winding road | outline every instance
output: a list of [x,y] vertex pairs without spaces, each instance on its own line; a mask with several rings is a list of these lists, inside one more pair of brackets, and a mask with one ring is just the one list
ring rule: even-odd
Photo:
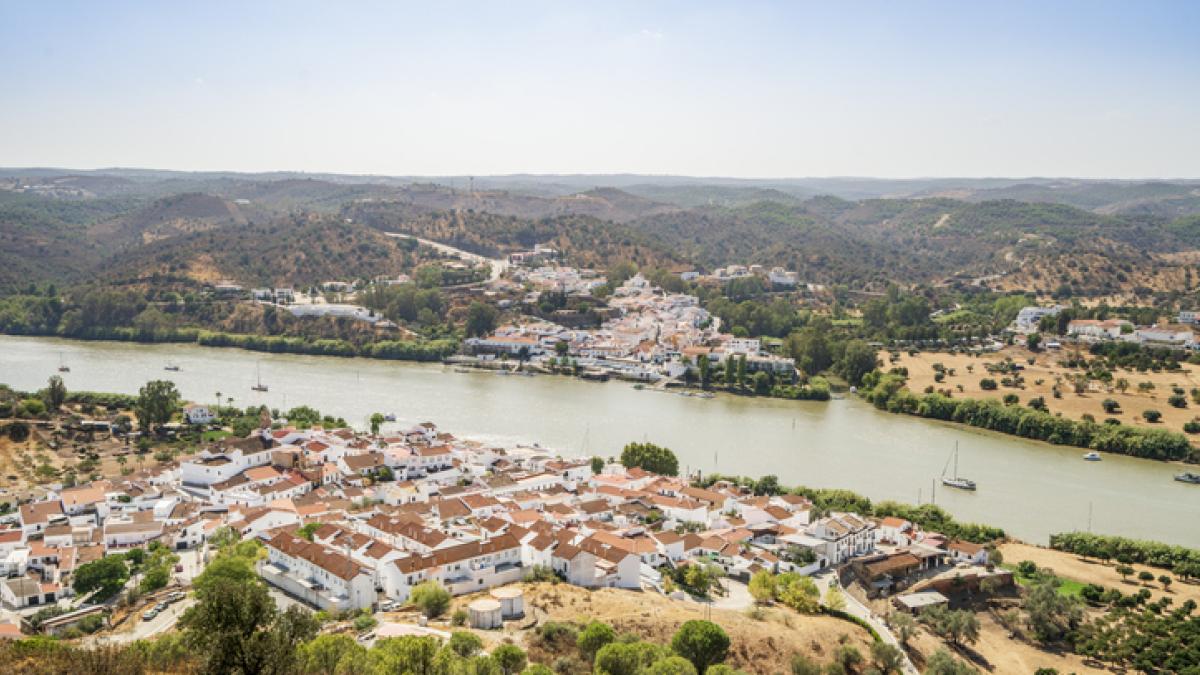
[[508,268],[509,264],[507,260],[493,259],[445,244],[403,233],[391,232],[384,232],[386,236],[397,238],[415,240],[421,244],[435,249],[441,252],[473,263],[490,265],[491,275],[488,282],[492,282],[498,280]]

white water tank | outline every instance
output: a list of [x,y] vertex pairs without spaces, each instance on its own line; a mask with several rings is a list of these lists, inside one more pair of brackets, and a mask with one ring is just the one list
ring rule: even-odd
[[500,603],[502,616],[505,619],[520,618],[524,615],[523,591],[520,587],[514,586],[508,586],[495,589],[491,591],[491,597]]
[[501,628],[503,623],[501,608],[501,603],[493,599],[482,598],[472,602],[468,608],[470,624],[472,628],[485,630]]

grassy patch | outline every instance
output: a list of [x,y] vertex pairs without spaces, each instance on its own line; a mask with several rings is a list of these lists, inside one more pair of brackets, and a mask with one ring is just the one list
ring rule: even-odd
[[230,432],[222,430],[210,430],[202,433],[201,438],[203,442],[214,442],[223,439],[232,435]]
[[1055,575],[1048,575],[1042,569],[1032,575],[1024,575],[1019,572],[1016,565],[1010,564],[1002,564],[1001,567],[1012,572],[1016,582],[1023,586],[1028,586],[1043,579],[1050,578],[1057,580],[1057,589],[1059,594],[1069,597],[1080,597],[1082,589],[1087,584]]

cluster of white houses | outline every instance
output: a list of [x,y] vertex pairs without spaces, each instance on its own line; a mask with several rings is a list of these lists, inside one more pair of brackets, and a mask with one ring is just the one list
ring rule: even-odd
[[567,356],[583,367],[594,368],[629,379],[651,381],[682,376],[689,368],[695,370],[701,353],[715,366],[730,358],[745,358],[749,372],[764,371],[790,379],[796,373],[794,360],[769,353],[763,349],[760,340],[741,338],[720,331],[720,320],[704,310],[696,296],[665,292],[637,273],[616,289],[607,304],[614,315],[595,329],[572,329],[546,321],[504,326],[491,335],[466,339],[463,345],[467,352],[485,358],[501,357],[526,359],[536,363]]
[[[1066,336],[1085,342],[1126,341],[1152,347],[1163,347],[1187,349],[1196,349],[1200,344],[1195,330],[1200,321],[1200,313],[1192,311],[1182,311],[1177,318],[1177,322],[1146,326],[1138,326],[1125,319],[1072,319],[1066,324]],[[1026,334],[1038,332],[1042,318],[1049,316],[1056,316],[1066,308],[1060,305],[1050,307],[1030,306],[1020,310],[1011,328],[1016,332]]]
[[185,460],[125,478],[52,491],[39,501],[22,505],[9,528],[0,531],[0,598],[15,608],[51,602],[70,591],[72,573],[79,565],[109,553],[158,542],[176,550],[200,547],[223,526],[263,542],[268,552],[258,571],[267,582],[316,607],[341,611],[408,599],[415,585],[435,579],[456,595],[488,589],[522,579],[535,567],[554,572],[570,583],[585,587],[660,588],[662,568],[707,563],[742,578],[760,569],[810,572],[856,560],[878,560],[883,547],[899,547],[913,556],[955,558],[953,543],[892,518],[881,522],[851,513],[818,514],[810,500],[793,494],[759,495],[724,481],[701,489],[685,480],[612,464],[595,474],[590,460],[563,460],[538,447],[501,448],[457,438],[427,423],[380,435],[368,435],[348,429],[261,429],[242,439],[226,439]]

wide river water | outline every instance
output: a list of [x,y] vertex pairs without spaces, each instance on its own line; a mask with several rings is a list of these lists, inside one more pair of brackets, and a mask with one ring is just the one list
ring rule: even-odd
[[[171,379],[189,401],[213,402],[218,391],[239,406],[266,404],[277,409],[306,404],[365,429],[371,412],[395,413],[398,427],[428,420],[457,435],[503,444],[537,443],[565,456],[618,455],[625,442],[646,440],[672,448],[687,469],[757,476],[774,473],[785,484],[848,488],[877,500],[927,501],[957,441],[960,473],[979,482],[978,492],[964,493],[937,486],[935,501],[960,519],[997,525],[1028,542],[1045,543],[1051,533],[1088,528],[1095,532],[1200,546],[1200,487],[1172,481],[1180,466],[1105,454],[1103,462],[1083,462],[1082,451],[879,411],[853,397],[827,402],[798,402],[725,396],[702,399],[634,388],[628,383],[592,383],[560,376],[503,376],[484,371],[461,373],[440,364],[270,354],[190,345],[152,345],[0,336],[0,382],[22,390],[41,389],[62,360],[72,369],[63,378],[70,389],[132,393],[150,379]],[[256,365],[269,392],[254,392]],[[180,366],[178,373],[163,370],[169,362]]]

